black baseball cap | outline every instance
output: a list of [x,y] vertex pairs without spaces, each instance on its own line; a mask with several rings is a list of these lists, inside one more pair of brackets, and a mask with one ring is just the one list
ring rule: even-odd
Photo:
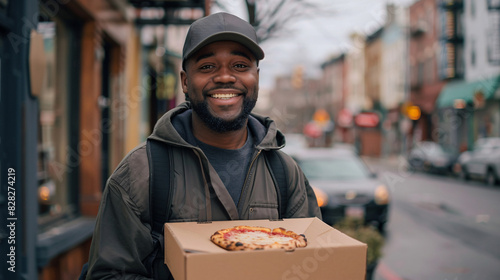
[[257,60],[262,60],[264,57],[264,53],[258,44],[255,29],[246,21],[238,17],[227,13],[221,12],[219,13],[212,14],[197,20],[190,26],[186,38],[183,49],[183,62],[201,48],[211,43],[219,41],[234,41],[239,43],[248,48],[255,56]]

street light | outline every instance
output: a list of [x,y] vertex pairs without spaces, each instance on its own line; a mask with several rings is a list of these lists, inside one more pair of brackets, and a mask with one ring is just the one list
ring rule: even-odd
[[421,115],[421,111],[419,107],[414,105],[415,106],[409,106],[407,110],[407,116],[412,120],[419,120]]

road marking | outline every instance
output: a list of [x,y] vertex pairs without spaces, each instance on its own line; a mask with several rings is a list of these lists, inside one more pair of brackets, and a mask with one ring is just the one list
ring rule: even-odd
[[385,280],[404,280],[404,279],[400,277],[386,265],[385,264],[384,262],[380,262],[377,266],[376,270],[376,274],[380,276]]

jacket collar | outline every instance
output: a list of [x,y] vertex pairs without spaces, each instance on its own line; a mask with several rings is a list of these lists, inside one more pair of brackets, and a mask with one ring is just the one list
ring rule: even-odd
[[[191,118],[192,112],[190,102],[184,102],[166,113],[159,119],[154,128],[153,132],[148,138],[157,140],[175,145],[186,146],[196,146],[196,141],[191,131]],[[278,149],[284,147],[284,136],[277,128],[275,122],[268,117],[264,117],[256,114],[250,114],[248,124],[252,134],[255,138],[256,148],[265,150],[272,149]]]

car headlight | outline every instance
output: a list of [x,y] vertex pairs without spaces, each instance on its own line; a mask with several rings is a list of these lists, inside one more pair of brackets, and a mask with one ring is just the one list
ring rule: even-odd
[[312,188],[315,194],[317,201],[319,207],[323,207],[327,205],[328,203],[328,195],[323,191],[317,188],[313,187]]
[[374,195],[375,199],[375,203],[379,205],[384,205],[389,203],[389,192],[387,188],[383,185],[379,185],[375,190],[375,194]]

